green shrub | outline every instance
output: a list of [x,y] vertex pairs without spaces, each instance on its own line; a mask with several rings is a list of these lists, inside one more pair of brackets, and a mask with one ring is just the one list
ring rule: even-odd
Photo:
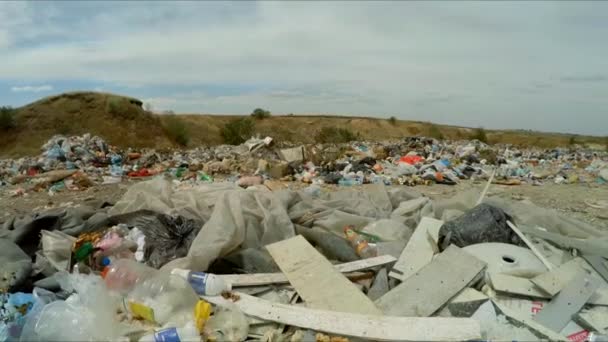
[[187,146],[190,140],[190,136],[189,131],[186,124],[184,120],[175,115],[168,115],[165,121],[165,130],[170,139],[182,146]]
[[315,137],[315,141],[319,143],[344,143],[356,140],[358,136],[348,129],[343,128],[329,127],[324,127],[317,133]]
[[0,129],[3,130],[8,130],[16,127],[15,115],[15,111],[12,107],[8,106],[4,106],[0,107]]
[[608,153],[608,137],[605,137],[605,146],[606,144],[605,148]]
[[435,139],[442,140],[446,139],[445,138],[443,134],[437,125],[433,124],[431,124],[429,128],[429,136]]
[[571,145],[571,146],[576,144],[577,143],[576,141],[576,137],[573,135],[572,135],[569,140],[568,144]]
[[225,124],[220,133],[225,143],[233,145],[238,145],[243,143],[253,135],[255,127],[254,121],[249,118],[239,118],[231,121]]
[[475,139],[485,143],[488,143],[488,139],[485,131],[483,127],[478,127],[480,128],[475,129],[473,133],[470,137],[471,141]]
[[265,110],[261,108],[256,108],[251,114],[251,116],[257,119],[262,119],[269,118],[271,115],[270,111]]
[[395,116],[391,116],[388,120],[390,124],[394,126],[395,125],[397,124],[397,120]]

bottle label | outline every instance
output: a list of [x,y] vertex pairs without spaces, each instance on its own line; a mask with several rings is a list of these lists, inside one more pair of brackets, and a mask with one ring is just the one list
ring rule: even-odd
[[208,274],[200,272],[191,272],[188,277],[188,280],[190,284],[194,290],[198,295],[206,295],[206,284],[208,276]]
[[165,329],[157,332],[154,334],[155,342],[180,342],[180,340],[179,336],[175,327]]
[[129,302],[129,308],[132,315],[137,318],[141,318],[150,322],[155,322],[154,311],[152,308],[143,304],[135,302]]

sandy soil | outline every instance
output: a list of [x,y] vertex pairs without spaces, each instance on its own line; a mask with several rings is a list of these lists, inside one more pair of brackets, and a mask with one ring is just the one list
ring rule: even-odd
[[[553,208],[564,214],[587,222],[601,229],[608,230],[608,209],[595,208],[586,204],[602,200],[608,201],[608,185],[595,185],[569,184],[557,185],[550,183],[541,186],[531,186],[527,185],[513,186],[492,185],[487,196],[497,196],[508,199],[517,200],[527,199],[539,206],[547,208]],[[84,204],[98,205],[104,202],[115,203],[127,191],[128,187],[138,181],[129,180],[119,184],[94,186],[84,191],[64,191],[51,196],[46,192],[32,192],[24,196],[10,197],[8,192],[11,188],[0,189],[0,223],[13,214],[22,215],[43,210],[46,208]],[[454,186],[443,185],[419,186],[413,188],[433,199],[451,197],[462,191],[474,188],[481,192],[485,184],[481,182],[475,183],[470,181],[466,181]],[[292,183],[292,188],[299,188],[306,185],[300,183]]]

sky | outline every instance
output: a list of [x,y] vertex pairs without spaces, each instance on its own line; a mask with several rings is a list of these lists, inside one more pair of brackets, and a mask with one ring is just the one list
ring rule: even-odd
[[599,135],[608,134],[608,2],[558,1],[486,1],[391,1],[324,1],[284,2],[280,1],[192,2],[100,2],[0,1],[0,105],[21,106],[42,97],[74,90],[94,90],[134,96],[151,105],[156,111],[171,110],[180,113],[247,114],[259,106],[274,113],[355,115],[428,121],[462,126],[504,129],[525,129]]

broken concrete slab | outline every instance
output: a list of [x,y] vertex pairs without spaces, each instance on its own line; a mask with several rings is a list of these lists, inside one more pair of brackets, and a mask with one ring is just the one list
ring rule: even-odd
[[578,311],[582,308],[599,286],[599,279],[596,278],[583,272],[581,272],[571,279],[555,298],[554,298],[535,316],[534,320],[548,328],[557,331],[561,331]]
[[589,307],[591,308],[584,309],[575,315],[574,320],[581,325],[593,331],[596,331],[601,334],[608,334],[608,307],[601,306]]
[[557,294],[562,289],[565,284],[582,271],[585,270],[591,273],[591,266],[581,258],[576,258],[559,266],[550,272],[546,272],[531,279],[532,282],[544,291],[553,296]]
[[[549,295],[548,298],[555,296],[570,280],[582,271],[595,276],[596,273],[588,263],[581,258],[576,258],[564,264],[563,264],[551,271],[531,279],[531,282],[541,289]],[[602,305],[608,305],[608,285],[604,282],[600,282],[599,288],[595,292],[589,300],[589,304]]]
[[608,268],[606,263],[606,259],[605,259],[600,256],[587,254],[582,254],[582,258],[586,260],[589,265],[607,282],[608,282]]
[[377,274],[372,285],[367,294],[371,300],[375,300],[379,298],[385,294],[389,291],[388,277],[386,268],[382,268]]
[[266,248],[289,281],[309,307],[343,312],[358,313],[373,315],[379,315],[383,313],[361,291],[339,272],[335,269],[333,265],[300,235],[268,245]]
[[493,273],[488,275],[490,284],[495,291],[515,295],[520,295],[538,298],[550,298],[552,297],[536,286],[528,279],[499,273]]
[[[543,299],[530,300],[521,298],[497,295],[493,300],[501,305],[506,307],[515,312],[521,317],[533,319],[537,313],[539,313],[550,301]],[[558,333],[563,336],[564,336],[571,341],[584,341],[590,332],[572,320]]]
[[376,301],[377,306],[382,309],[385,314],[390,315],[417,317],[429,316],[439,309],[464,288],[474,281],[485,268],[485,263],[470,255],[455,246],[450,246],[427,265]]
[[435,253],[435,249],[431,240],[428,235],[429,228],[433,232],[435,226],[439,226],[443,225],[443,221],[438,220],[426,217],[423,217],[400,256],[396,263],[389,274],[390,277],[403,281],[414,274],[430,262]]
[[235,305],[245,314],[265,320],[317,331],[344,336],[348,336],[377,341],[453,341],[474,340],[480,338],[480,327],[478,321],[467,318],[432,318],[377,316],[313,309],[298,306],[273,303],[241,293],[235,292],[239,300],[232,302],[220,296],[214,297],[202,297],[207,301],[216,305]]
[[492,301],[496,308],[498,310],[504,315],[514,321],[524,325],[527,327],[539,337],[539,338],[548,339],[552,341],[569,341],[566,337],[551,330],[538,323],[531,318],[526,315],[523,315],[516,311],[493,300]]
[[479,308],[482,305],[489,300],[489,297],[482,293],[472,288],[465,288],[449,302],[447,306],[452,316],[457,317],[471,317]]

